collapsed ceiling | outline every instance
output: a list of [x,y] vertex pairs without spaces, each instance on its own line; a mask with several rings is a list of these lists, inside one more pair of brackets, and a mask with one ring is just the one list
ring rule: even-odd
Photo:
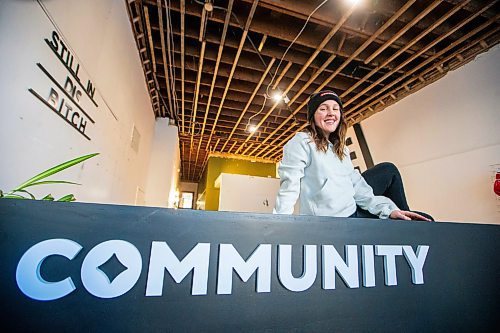
[[349,126],[357,123],[438,79],[496,45],[500,40],[499,7],[498,1],[446,0],[427,1],[365,0],[318,0],[312,1],[290,0],[179,0],[126,0],[127,7],[155,117],[169,117],[178,126],[181,157],[181,180],[198,182],[211,155],[244,158],[261,161],[278,161],[281,157],[283,144],[306,126],[307,102],[310,94],[330,87],[342,97]]

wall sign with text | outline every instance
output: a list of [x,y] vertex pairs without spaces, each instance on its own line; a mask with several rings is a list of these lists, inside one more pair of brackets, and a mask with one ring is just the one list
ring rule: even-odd
[[[56,31],[53,31],[50,39],[46,38],[45,43],[50,49],[57,60],[65,68],[66,76],[57,77],[50,72],[44,64],[40,63],[36,64],[38,68],[51,82],[46,91],[37,91],[29,87],[29,92],[60,117],[69,125],[90,141],[89,129],[95,122],[90,113],[97,111],[98,105],[94,98],[95,94],[95,89],[94,85],[89,78],[83,78],[83,72],[80,68],[75,56]],[[83,103],[84,100],[91,103]]]

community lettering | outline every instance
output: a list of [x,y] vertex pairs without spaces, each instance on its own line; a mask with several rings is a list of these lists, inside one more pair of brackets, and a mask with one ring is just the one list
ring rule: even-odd
[[[345,245],[343,258],[334,245],[303,245],[303,274],[299,277],[295,277],[292,272],[292,244],[277,244],[277,251],[272,251],[273,244],[259,244],[247,259],[243,258],[233,244],[223,244],[197,243],[181,260],[172,250],[168,243],[163,241],[153,241],[150,248],[145,297],[157,297],[169,293],[164,290],[164,275],[167,271],[175,282],[179,283],[192,273],[191,295],[207,295],[208,289],[209,271],[213,269],[217,270],[216,295],[229,295],[233,293],[233,271],[246,283],[255,272],[256,293],[271,293],[272,263],[273,255],[277,255],[277,277],[283,287],[292,292],[303,292],[312,287],[317,278],[318,270],[321,270],[321,289],[336,289],[337,277],[340,277],[348,288],[375,287],[375,256],[383,257],[384,283],[388,286],[396,286],[398,282],[396,271],[396,256],[403,256],[411,271],[412,284],[424,284],[424,276],[423,269],[429,249],[428,245],[418,245],[415,252],[410,245]],[[85,255],[81,267],[81,280],[84,287],[90,294],[100,298],[114,298],[125,294],[135,286],[143,269],[142,256],[136,246],[124,240],[109,240],[96,245]],[[50,256],[62,256],[70,260],[74,259],[84,247],[71,239],[48,239],[35,244],[24,253],[17,264],[16,279],[19,289],[27,296],[33,299],[43,301],[55,300],[66,296],[77,290],[71,276],[59,281],[45,281],[40,272],[46,258]],[[99,267],[115,256],[125,269],[112,280],[99,268]],[[218,247],[217,265],[210,265],[210,252]],[[362,278],[360,283],[359,272],[360,265],[362,269]],[[318,265],[318,251],[321,256],[321,264]]]

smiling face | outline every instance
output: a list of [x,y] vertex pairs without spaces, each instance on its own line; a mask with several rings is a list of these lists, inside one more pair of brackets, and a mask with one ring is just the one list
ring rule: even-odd
[[317,109],[314,115],[314,122],[317,128],[322,131],[326,138],[332,133],[336,130],[340,122],[341,116],[340,106],[336,101],[332,100],[327,100],[320,104]]

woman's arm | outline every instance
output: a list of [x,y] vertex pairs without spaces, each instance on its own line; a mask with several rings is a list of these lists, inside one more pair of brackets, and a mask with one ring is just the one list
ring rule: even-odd
[[390,218],[394,219],[411,220],[415,220],[432,221],[432,220],[417,213],[410,211],[409,211],[396,210],[391,212],[390,217]]
[[431,220],[417,213],[409,211],[399,210],[392,200],[384,196],[375,196],[371,187],[359,173],[360,172],[354,169],[352,178],[355,190],[355,202],[362,208],[369,211],[373,214],[378,216],[383,219],[387,218],[407,220],[416,220],[431,221]]
[[310,148],[304,134],[300,133],[293,137],[284,147],[283,157],[280,165],[278,169],[278,173],[280,177],[280,188],[276,200],[276,204],[273,213],[276,214],[293,214],[294,206],[300,194],[300,182],[304,175],[304,169],[310,162]]

